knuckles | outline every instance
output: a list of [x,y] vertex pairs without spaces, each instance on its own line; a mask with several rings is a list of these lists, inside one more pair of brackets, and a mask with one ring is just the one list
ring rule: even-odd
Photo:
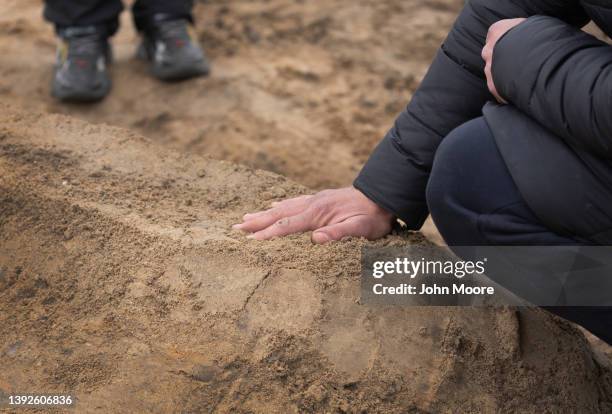
[[290,223],[290,218],[285,218],[278,220],[275,224],[280,227],[285,227],[289,225]]

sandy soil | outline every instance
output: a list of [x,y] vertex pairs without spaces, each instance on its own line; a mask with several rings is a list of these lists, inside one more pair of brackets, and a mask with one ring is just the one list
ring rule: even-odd
[[[592,338],[593,348],[576,328],[538,311],[427,309],[369,309],[357,304],[360,239],[329,246],[311,246],[307,235],[265,243],[249,243],[229,228],[244,212],[265,207],[270,201],[330,186],[348,185],[374,146],[409,99],[463,1],[459,0],[320,1],[298,2],[288,0],[208,1],[197,4],[198,34],[214,64],[212,77],[167,86],[149,78],[145,67],[132,57],[137,42],[126,13],[122,32],[115,38],[114,91],[105,102],[91,106],[60,105],[47,96],[55,46],[51,28],[41,22],[39,0],[3,0],[0,17],[0,101],[11,104],[0,109],[0,391],[71,391],[79,396],[79,412],[433,412],[542,412],[544,407],[556,407],[555,412],[610,412],[612,389],[607,348]],[[376,243],[382,245],[426,242],[419,234],[397,234]]]
[[[229,227],[246,210],[263,207],[272,200],[304,192],[305,188],[274,174],[229,163],[174,153],[127,130],[89,125],[64,116],[48,116],[0,107],[0,367],[0,388],[4,393],[32,390],[75,393],[79,398],[78,412],[166,412],[275,413],[320,412],[361,413],[542,412],[553,406],[555,412],[611,412],[612,372],[608,358],[592,349],[580,330],[539,310],[367,307],[359,304],[359,252],[365,241],[355,240],[324,246],[311,245],[307,234],[270,242],[249,242]],[[399,234],[380,240],[376,245],[401,245],[426,242],[416,234]]]
[[0,17],[0,51],[3,57],[0,73],[0,91],[2,99],[39,102],[46,112],[68,113],[96,123],[106,123],[131,128],[154,140],[184,152],[208,155],[279,173],[312,188],[348,185],[372,148],[405,105],[455,16],[459,1],[332,1],[298,2],[283,0],[261,1],[211,1],[196,8],[200,38],[214,65],[212,78],[170,85],[162,84],[148,77],[145,66],[133,58],[136,40],[128,15],[124,12],[123,29],[115,40],[116,63],[113,68],[114,90],[110,98],[98,105],[90,106],[56,104],[47,94],[55,45],[52,29],[41,21],[39,0],[7,0],[10,9]]
[[[183,152],[208,155],[279,173],[313,189],[349,185],[374,146],[381,138],[408,101],[462,4],[462,0],[356,1],[333,0],[329,1],[295,2],[290,0],[210,1],[198,4],[196,11],[200,39],[213,62],[213,77],[168,86],[149,78],[145,65],[133,58],[137,42],[128,13],[123,14],[123,29],[114,40],[116,62],[113,67],[114,91],[102,104],[90,106],[57,104],[48,94],[55,48],[52,28],[42,22],[40,0],[4,0],[0,17],[0,99],[39,107],[46,112],[71,114],[95,123],[107,123],[133,129],[156,141]],[[435,240],[441,240],[429,221],[425,231]]]

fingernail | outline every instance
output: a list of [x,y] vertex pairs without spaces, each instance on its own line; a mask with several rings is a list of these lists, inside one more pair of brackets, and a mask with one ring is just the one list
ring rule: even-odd
[[241,229],[241,228],[243,224],[242,223],[240,224],[236,224],[232,225],[232,228],[235,229]]
[[316,232],[314,233],[313,234],[313,238],[316,243],[325,243],[330,241],[331,239],[326,233],[322,232]]
[[249,235],[245,237],[248,239],[255,239],[255,236],[253,235]]

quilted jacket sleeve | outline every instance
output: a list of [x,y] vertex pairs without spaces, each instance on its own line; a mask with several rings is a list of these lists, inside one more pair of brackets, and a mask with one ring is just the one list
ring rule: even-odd
[[533,16],[504,35],[497,44],[494,51],[492,72],[497,91],[519,109],[562,138],[573,147],[581,148],[608,159],[612,158],[612,47],[605,43],[555,18],[544,16]]
[[420,229],[428,214],[425,196],[425,190],[436,150],[442,139],[454,128],[471,119],[480,116],[483,106],[490,97],[484,77],[484,63],[480,56],[489,26],[502,18],[527,17],[538,14],[555,16],[573,25],[586,24],[585,14],[578,1],[565,0],[472,0],[466,4],[417,91],[405,110],[401,113],[390,130],[374,151],[355,181],[354,186],[379,205],[404,221],[410,229]]

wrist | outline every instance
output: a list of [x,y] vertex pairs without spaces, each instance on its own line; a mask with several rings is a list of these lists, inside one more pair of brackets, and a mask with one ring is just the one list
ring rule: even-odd
[[363,202],[367,204],[374,214],[378,215],[385,219],[388,219],[391,223],[391,221],[395,220],[395,216],[390,212],[370,198],[363,192],[359,189],[353,186],[352,191],[356,193]]

